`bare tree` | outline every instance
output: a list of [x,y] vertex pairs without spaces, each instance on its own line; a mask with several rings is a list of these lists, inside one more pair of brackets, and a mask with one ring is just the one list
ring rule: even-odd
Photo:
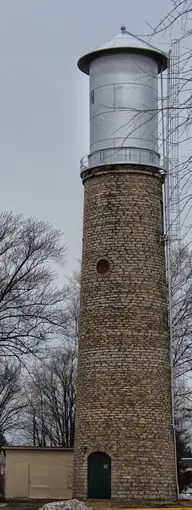
[[27,405],[24,422],[24,431],[29,443],[38,446],[49,446],[72,447],[74,439],[75,400],[76,380],[76,354],[73,350],[61,348],[53,352],[51,358],[44,362],[40,362],[34,371],[33,379],[29,384],[27,394]]
[[77,270],[74,270],[72,276],[68,279],[68,283],[66,301],[66,325],[64,333],[64,341],[68,343],[69,346],[73,346],[76,352],[78,348],[78,335],[80,304],[80,289],[81,279],[80,264],[79,260],[79,265]]
[[[181,157],[178,166],[174,168],[178,175],[178,183],[180,191],[180,220],[183,244],[189,243],[189,234],[191,230],[191,222],[190,218],[192,206],[192,162],[191,151],[192,129],[192,91],[191,87],[192,77],[192,29],[191,24],[192,0],[172,0],[171,5],[167,13],[157,24],[155,28],[150,27],[151,31],[148,35],[150,42],[156,39],[157,36],[163,38],[163,42],[167,41],[169,49],[171,40],[178,40],[180,43],[179,67],[176,66],[173,72],[176,73],[178,82],[176,91],[175,91],[178,101],[176,105],[173,99],[167,104],[164,100],[164,105],[165,115],[169,110],[169,115],[173,116],[174,114],[178,114],[178,120],[175,125],[171,127],[172,135],[177,129],[179,149]],[[167,89],[167,96],[170,97],[170,91]],[[164,82],[167,82],[165,75]],[[162,111],[162,104],[159,109]]]
[[187,430],[190,425],[192,414],[192,391],[188,380],[192,370],[192,253],[188,247],[184,246],[179,251],[174,253],[174,259],[172,262],[172,343],[173,365],[173,379],[174,401],[175,420],[177,430],[183,429]]
[[[167,13],[157,24],[155,28],[150,27],[149,41],[153,40],[156,36],[165,38],[170,45],[172,39],[180,40],[180,50],[179,67],[175,68],[177,75],[177,86],[175,90],[177,95],[177,102],[172,101],[164,102],[164,106],[168,111],[169,116],[177,115],[177,122],[174,124],[178,134],[178,141],[181,158],[179,164],[172,170],[178,175],[179,199],[177,206],[179,212],[172,227],[180,223],[181,247],[172,257],[171,263],[172,269],[172,310],[173,366],[176,422],[177,430],[183,427],[188,430],[191,426],[192,406],[191,376],[192,372],[192,262],[191,239],[192,181],[192,159],[191,155],[192,125],[192,91],[191,87],[192,79],[192,31],[191,24],[192,0],[172,0],[171,5]],[[167,93],[169,98],[169,89]]]
[[183,247],[180,252],[175,254],[175,261],[173,261],[173,283],[172,281],[173,295],[172,297],[173,303],[173,356],[174,378],[176,379],[189,372],[192,370],[192,252],[185,247]]
[[[22,387],[21,368],[19,364],[12,361],[11,362],[6,360],[0,363],[0,436],[6,436],[6,434],[11,432],[18,428],[19,420],[21,423],[21,418],[23,410],[25,406],[24,395]],[[1,437],[1,443],[3,440]]]
[[46,358],[32,372],[34,377],[29,380],[26,399],[27,403],[24,424],[24,433],[26,438],[35,445],[42,446],[62,446],[66,447],[73,446],[74,436],[75,405],[76,385],[76,367],[77,361],[78,339],[79,308],[80,303],[80,267],[68,278],[64,303],[65,317],[65,326],[62,331],[59,344],[45,349],[45,354]]
[[56,274],[53,268],[65,261],[65,248],[62,244],[62,237],[61,232],[53,228],[50,224],[32,219],[24,219],[23,216],[10,213],[1,213],[0,218],[0,343],[0,358],[15,356],[19,358],[24,355],[38,353],[43,345],[54,338],[57,334],[62,334],[65,321],[65,314],[63,303],[66,296],[66,288],[56,288]]

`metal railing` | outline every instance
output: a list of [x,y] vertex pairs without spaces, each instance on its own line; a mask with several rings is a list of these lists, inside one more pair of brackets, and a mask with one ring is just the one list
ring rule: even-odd
[[160,155],[156,152],[149,149],[128,147],[130,148],[109,148],[101,150],[96,151],[90,154],[83,157],[80,161],[80,168],[82,172],[89,168],[97,166],[104,165],[123,163],[133,163],[137,164],[150,165],[158,167],[160,166]]

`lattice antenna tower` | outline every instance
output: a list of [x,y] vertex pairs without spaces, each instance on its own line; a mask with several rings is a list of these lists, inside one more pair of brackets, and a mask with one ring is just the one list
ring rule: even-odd
[[[167,271],[169,290],[169,310],[170,332],[172,346],[175,339],[181,343],[183,334],[181,321],[179,319],[179,312],[182,301],[182,281],[180,281],[181,262],[180,258],[181,252],[181,222],[180,199],[180,188],[179,181],[180,177],[179,164],[179,101],[180,79],[180,42],[174,39],[171,44],[170,59],[170,64],[168,72],[167,111],[167,136],[166,151],[167,167],[166,190],[166,226],[167,248]],[[182,387],[184,384],[184,375],[177,378],[177,383]],[[179,426],[182,426],[183,413],[181,409],[178,415]],[[173,387],[173,395],[175,392],[176,387]],[[177,320],[174,319],[178,313]]]
[[180,71],[180,44],[178,40],[174,40],[171,45],[169,91],[169,156],[169,173],[170,177],[169,182],[169,199],[170,221],[169,229],[170,243],[170,248],[173,255],[179,250],[181,241],[180,211],[180,198],[179,175],[179,89],[180,85],[179,81]]

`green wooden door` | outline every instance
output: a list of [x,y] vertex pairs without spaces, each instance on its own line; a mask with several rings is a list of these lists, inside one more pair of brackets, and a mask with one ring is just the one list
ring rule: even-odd
[[102,452],[95,452],[88,457],[88,498],[93,499],[111,499],[111,458],[106,454]]

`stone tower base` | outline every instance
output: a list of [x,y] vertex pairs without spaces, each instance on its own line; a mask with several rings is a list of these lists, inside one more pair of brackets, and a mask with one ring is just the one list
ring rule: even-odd
[[[110,498],[115,501],[126,501],[128,505],[143,506],[172,504],[176,499],[176,479],[173,436],[171,394],[170,347],[167,313],[167,296],[163,229],[162,180],[159,170],[151,167],[118,165],[87,170],[83,176],[85,188],[82,275],[77,396],[76,426],[74,456],[74,497],[85,500],[89,497]],[[100,490],[94,483],[100,476]]]

